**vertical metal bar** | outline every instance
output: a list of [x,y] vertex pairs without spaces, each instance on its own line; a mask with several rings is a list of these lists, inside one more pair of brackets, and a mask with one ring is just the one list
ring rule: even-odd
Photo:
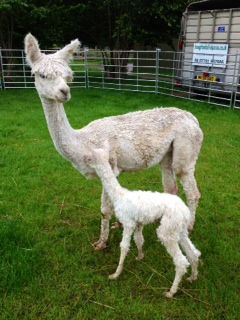
[[23,73],[24,81],[24,87],[26,88],[27,87],[26,78],[26,74],[25,63],[24,52],[25,51],[21,50],[22,60]]
[[[240,72],[240,54],[236,54],[235,60],[235,64],[234,77],[232,89],[232,93],[231,97],[232,105],[233,108],[236,108],[236,104],[237,100],[239,86]],[[237,67],[238,64],[238,69]],[[234,89],[235,87],[235,91]]]
[[89,87],[89,83],[88,68],[88,48],[84,48],[84,61],[85,77],[85,88],[88,89]]
[[[214,11],[211,12],[212,18],[212,29],[211,38],[211,42],[214,42],[215,31],[216,21],[216,12]],[[208,100],[209,104],[211,102],[212,94],[212,84],[210,81],[208,89]],[[211,67],[209,64],[208,69],[209,74],[212,74],[213,67],[213,61],[212,64]],[[213,60],[214,62],[215,58],[215,55],[213,53]]]
[[[212,82],[207,83],[206,81],[206,85],[208,89],[208,102],[211,103],[212,93]],[[208,72],[210,76],[212,73],[212,71],[214,67],[214,63],[216,54],[214,54],[213,53],[212,58],[213,56],[211,64],[209,64],[207,68],[208,68]],[[209,57],[209,55],[206,56]],[[212,96],[215,97],[215,95]],[[211,58],[211,55],[210,56]],[[214,92],[213,93],[214,95]]]
[[137,75],[136,80],[137,84],[136,82],[137,88],[136,86],[138,92],[139,90],[139,53],[140,52],[136,51],[136,69]]
[[194,94],[194,88],[196,84],[196,82],[194,82],[194,78],[196,69],[196,67],[192,62],[192,58],[191,61],[188,57],[188,60],[186,60],[186,54],[185,56],[186,51],[184,52],[183,53],[183,61],[187,61],[188,62],[184,64],[184,69],[186,69],[186,65],[187,67],[189,63],[190,65],[190,72],[187,74],[190,74],[189,78],[191,79],[188,81],[187,82],[189,86],[188,87],[188,92],[186,91],[188,100],[189,99],[191,99]]
[[176,63],[175,65],[176,56],[176,52],[173,52],[173,57],[172,72],[172,83],[171,94],[173,94],[174,87],[175,75],[174,77],[175,73],[175,67]]
[[201,17],[201,13],[199,10],[198,15],[198,23],[196,37],[196,42],[198,42],[200,37],[200,31]]
[[231,101],[233,101],[233,96],[234,90],[236,79],[236,66],[237,62],[236,58],[237,60],[237,55],[235,55],[234,67],[232,80],[232,84],[231,88],[232,87],[231,91],[230,100],[230,108],[231,106]]
[[159,56],[161,49],[157,48],[156,51],[156,61],[155,66],[156,64],[155,80],[155,93],[158,94],[159,92]]
[[214,11],[212,12],[211,13],[213,18],[212,27],[211,41],[213,42],[214,40],[215,31],[216,21],[216,12]]
[[232,25],[232,15],[233,11],[231,8],[229,11],[229,21],[227,33],[227,40],[226,38],[227,43],[229,43],[230,37],[230,33]]
[[102,67],[101,65],[102,73],[102,87],[104,90],[105,86],[105,69],[104,56],[104,52],[101,53],[102,61]]
[[118,62],[118,71],[119,75],[118,88],[120,91],[121,87],[121,59],[120,50],[116,56],[119,58],[117,58]]
[[[196,66],[192,64],[191,65],[191,77],[190,84],[188,92],[188,98],[191,99],[192,92],[192,88],[194,87],[193,77],[194,78],[196,71]],[[198,14],[198,22],[196,36],[196,42],[199,42],[200,38],[200,34],[201,18],[201,11],[199,11]],[[193,52],[192,53],[193,55]]]
[[2,54],[2,50],[0,47],[0,73],[1,89],[3,90],[5,89],[4,78],[3,62]]

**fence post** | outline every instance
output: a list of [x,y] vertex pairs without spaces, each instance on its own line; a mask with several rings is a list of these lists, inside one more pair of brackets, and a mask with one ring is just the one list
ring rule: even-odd
[[25,51],[21,50],[22,60],[23,71],[24,83],[25,89],[27,87],[26,78],[26,74],[25,63],[24,52]]
[[121,55],[119,50],[118,53],[115,55],[119,58],[116,58],[118,62],[118,73],[119,77],[118,82],[118,88],[120,91],[121,87]]
[[157,48],[156,51],[156,67],[155,82],[155,93],[158,94],[159,92],[159,86],[158,88],[159,84],[159,57],[161,49]]
[[102,50],[101,54],[102,62],[101,68],[102,74],[102,87],[104,90],[105,86],[105,71],[106,73],[105,68],[105,64],[104,53]]
[[[234,71],[233,82],[231,95],[230,106],[231,107],[235,109],[237,101],[239,85],[238,83],[238,79],[240,74],[240,55],[238,54],[236,54],[235,59]],[[237,66],[238,64],[238,68]],[[235,91],[234,89],[235,87]]]
[[2,54],[2,50],[0,47],[0,75],[1,89],[3,90],[5,89],[4,80],[4,76],[3,63]]
[[85,47],[84,50],[84,59],[85,75],[85,88],[88,89],[89,87],[89,82],[88,67],[88,53],[89,49]]
[[137,83],[137,91],[139,91],[139,52],[138,51],[134,51],[136,52],[136,67],[137,79],[136,77]]

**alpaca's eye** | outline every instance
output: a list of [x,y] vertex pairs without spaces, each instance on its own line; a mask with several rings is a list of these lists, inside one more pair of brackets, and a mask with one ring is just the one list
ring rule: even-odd
[[39,74],[40,78],[45,79],[46,79],[46,76],[43,74]]
[[67,82],[72,82],[73,80],[73,76],[67,76],[66,79]]

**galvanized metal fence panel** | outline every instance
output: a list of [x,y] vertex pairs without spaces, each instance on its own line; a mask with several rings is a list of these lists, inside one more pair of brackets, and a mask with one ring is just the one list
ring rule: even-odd
[[[240,55],[227,54],[227,62],[224,68],[220,68],[211,63],[204,66],[197,66],[193,64],[193,53],[188,50],[182,52],[154,50],[150,51],[131,50],[127,51],[94,50],[85,48],[77,54],[71,64],[74,74],[74,80],[71,86],[77,88],[96,88],[118,90],[136,91],[160,94],[198,101],[203,101],[222,106],[229,107],[240,108],[240,86],[239,82],[240,70]],[[34,79],[26,62],[23,50],[6,50],[0,49],[0,80],[2,89],[21,88],[34,88]],[[47,50],[46,53],[50,53],[55,51]]]
[[31,74],[30,69],[27,68],[26,64],[23,50],[5,49],[0,49],[1,65],[1,80],[2,88],[4,89],[17,88],[21,88],[34,87],[34,83]]
[[[207,63],[201,66],[197,65],[194,65],[192,60],[193,54],[191,53],[178,52],[173,60],[175,61],[176,65],[174,68],[174,77],[176,81],[175,88],[173,91],[173,95],[185,95],[190,99],[204,101],[214,104],[230,107],[233,105],[234,97],[236,95],[239,78],[239,55],[228,54],[224,68],[220,68],[212,63]],[[206,58],[209,55],[205,54]]]
[[156,93],[156,51],[111,51],[89,50],[87,57],[88,83],[88,87],[109,89],[134,91],[149,92]]
[[[29,88],[34,88],[34,78],[31,73],[29,66],[27,65],[24,50],[4,49],[0,49],[0,84],[1,89]],[[70,67],[74,70],[74,81],[71,87],[86,87],[85,62],[84,54],[80,54],[75,57]],[[54,53],[54,50],[45,50],[44,53]]]

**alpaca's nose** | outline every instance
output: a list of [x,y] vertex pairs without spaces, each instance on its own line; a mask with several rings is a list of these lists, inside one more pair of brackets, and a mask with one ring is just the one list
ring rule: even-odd
[[69,92],[69,90],[65,89],[60,89],[60,91],[66,98]]
[[64,102],[69,101],[71,97],[70,93],[70,89],[66,86],[63,86],[59,88],[58,95],[57,99],[62,102]]

